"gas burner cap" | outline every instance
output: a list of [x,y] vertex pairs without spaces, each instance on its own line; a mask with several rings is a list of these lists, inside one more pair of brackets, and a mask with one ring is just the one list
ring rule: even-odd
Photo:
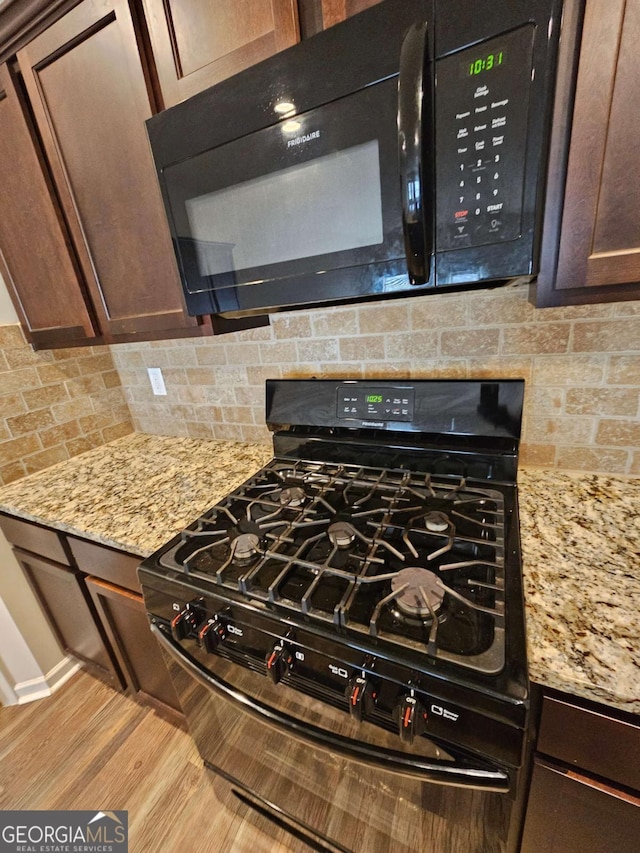
[[349,522],[343,521],[338,521],[331,524],[328,528],[327,532],[330,540],[333,545],[339,548],[348,548],[354,541],[356,537],[356,530]]
[[234,540],[233,547],[233,555],[234,561],[241,563],[245,562],[249,562],[258,554],[259,542],[259,538],[256,534],[250,533],[242,533]]
[[450,522],[447,516],[443,512],[437,511],[430,512],[424,517],[424,521],[426,529],[431,532],[443,532],[449,528]]
[[306,496],[304,490],[299,487],[290,487],[282,490],[279,498],[280,504],[284,506],[297,507],[301,506],[304,502]]
[[418,567],[408,567],[397,572],[391,580],[392,591],[400,590],[404,585],[409,584],[405,589],[398,593],[394,601],[401,613],[411,617],[429,618],[431,613],[424,599],[420,590],[423,590],[434,612],[439,610],[445,593],[436,574],[426,569]]

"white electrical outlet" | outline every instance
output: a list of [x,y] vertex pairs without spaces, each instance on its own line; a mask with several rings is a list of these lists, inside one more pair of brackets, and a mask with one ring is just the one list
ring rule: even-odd
[[162,373],[161,368],[157,367],[149,367],[147,370],[154,395],[167,395],[167,391]]

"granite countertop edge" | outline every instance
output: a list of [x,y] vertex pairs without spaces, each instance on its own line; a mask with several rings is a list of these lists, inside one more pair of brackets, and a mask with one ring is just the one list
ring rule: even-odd
[[[524,590],[530,677],[535,683],[639,715],[640,711],[640,478],[543,469],[521,466],[518,477]],[[213,441],[134,433],[0,488],[0,511],[5,513],[144,558],[156,550],[271,459],[272,445],[224,441]]]

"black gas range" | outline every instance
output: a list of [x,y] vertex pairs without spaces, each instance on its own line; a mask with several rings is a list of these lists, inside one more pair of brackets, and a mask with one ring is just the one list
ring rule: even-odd
[[[511,848],[518,831],[514,814],[528,739],[529,699],[515,481],[524,387],[520,380],[398,381],[273,380],[266,383],[266,419],[274,435],[274,459],[143,563],[139,572],[152,628],[165,652],[194,737],[207,764],[227,777],[241,794],[335,849],[348,849],[330,828],[336,816],[308,823],[309,807],[293,808],[273,795],[283,777],[291,784],[289,763],[275,772],[275,757],[267,763],[273,779],[265,787],[245,748],[223,759],[219,739],[245,724],[257,750],[274,733],[316,752],[323,761],[340,754],[345,772],[366,766],[401,778],[409,803],[417,796],[415,784],[446,785],[487,797],[505,794],[512,806],[496,805],[498,850]],[[316,793],[329,815],[338,808],[329,795]],[[399,838],[390,828],[387,836],[402,850]],[[441,831],[431,822],[420,833]]]

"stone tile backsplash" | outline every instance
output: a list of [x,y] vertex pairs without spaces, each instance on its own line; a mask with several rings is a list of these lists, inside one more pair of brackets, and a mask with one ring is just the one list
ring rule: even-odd
[[108,347],[79,348],[34,352],[25,341],[19,325],[0,325],[0,484],[5,484],[92,448],[104,444],[133,430],[132,422],[118,374]]
[[[530,304],[528,285],[452,294],[438,294],[395,301],[272,315],[270,327],[211,338],[188,339],[119,345],[110,347],[136,429],[143,432],[253,441],[269,441],[264,422],[264,380],[270,377],[408,377],[412,378],[523,377],[526,381],[522,461],[528,464],[571,469],[640,474],[640,302],[632,302],[537,310]],[[154,397],[145,368],[162,367],[168,396]]]
[[[538,310],[530,304],[528,285],[482,290],[272,315],[270,327],[214,337],[34,352],[26,343],[18,325],[0,326],[0,484],[5,484],[132,431],[263,442],[271,440],[264,423],[264,382],[268,377],[411,378],[517,377],[526,379],[522,461],[530,465],[640,475],[640,301]],[[162,367],[168,396],[153,396],[146,368]]]

